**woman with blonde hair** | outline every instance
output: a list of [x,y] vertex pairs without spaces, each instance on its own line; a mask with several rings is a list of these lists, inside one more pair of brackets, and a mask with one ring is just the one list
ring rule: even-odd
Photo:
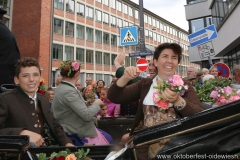
[[205,75],[209,73],[209,70],[207,68],[203,68],[202,71],[203,74]]
[[219,75],[218,68],[216,66],[212,66],[209,70],[209,74],[213,75],[216,79]]

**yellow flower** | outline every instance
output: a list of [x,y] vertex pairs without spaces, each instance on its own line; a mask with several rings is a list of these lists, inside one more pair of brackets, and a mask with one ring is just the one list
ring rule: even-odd
[[65,160],[76,160],[76,158],[74,154],[71,154],[67,156]]

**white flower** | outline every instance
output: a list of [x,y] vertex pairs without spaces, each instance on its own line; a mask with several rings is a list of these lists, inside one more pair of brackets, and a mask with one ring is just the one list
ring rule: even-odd
[[178,89],[181,90],[182,88],[182,86],[179,86]]
[[220,97],[220,94],[216,95],[219,97]]

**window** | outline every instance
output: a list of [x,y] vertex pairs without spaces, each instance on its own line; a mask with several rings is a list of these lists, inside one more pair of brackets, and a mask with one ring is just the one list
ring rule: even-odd
[[103,13],[103,23],[107,24],[108,26],[109,22],[109,14],[105,13]]
[[86,31],[86,40],[91,41],[93,41],[93,29],[92,28],[88,28],[87,26]]
[[157,41],[157,36],[155,32],[153,32],[153,40],[156,41]]
[[204,28],[204,22],[202,17],[201,19],[193,20],[191,22],[191,29],[192,33],[194,33]]
[[119,19],[118,17],[118,27],[122,27],[122,19]]
[[93,63],[93,51],[91,50],[86,50],[86,63]]
[[212,17],[206,17],[206,27],[212,25],[213,24],[212,21]]
[[66,46],[65,47],[65,60],[74,60],[74,47]]
[[77,3],[77,8],[76,6],[77,14],[77,15],[82,16],[84,16],[84,12],[85,14],[84,9],[84,5],[78,2]]
[[110,54],[108,53],[104,53],[104,65],[110,65]]
[[105,86],[110,86],[110,75],[109,74],[105,74],[104,77]]
[[3,16],[3,21],[2,19],[3,24],[9,28],[9,19],[4,17]]
[[153,39],[153,35],[152,31],[149,31],[149,38],[152,39]]
[[113,46],[117,46],[117,36],[112,34],[111,35],[111,45]]
[[171,35],[172,33],[172,29],[173,28],[169,27],[170,28],[169,31]]
[[145,37],[149,38],[148,37],[149,35],[149,31],[145,29]]
[[118,1],[117,2],[117,10],[121,12],[122,10],[122,3]]
[[63,0],[54,0],[54,7],[58,9],[63,10],[64,8],[64,4]]
[[144,15],[144,22],[147,23],[148,23],[148,17],[145,13]]
[[128,6],[125,4],[123,4],[123,12],[126,14],[128,14]]
[[114,61],[117,56],[118,55],[112,54],[111,55],[111,64],[114,65]]
[[135,18],[138,19],[139,15],[138,10],[135,10]]
[[124,21],[124,25],[122,26],[126,27],[129,26],[129,23],[126,21]]
[[81,25],[78,25],[77,23],[77,33],[76,37],[80,39],[84,39],[85,27]]
[[96,51],[95,54],[95,63],[98,64],[102,64],[102,52],[100,52]]
[[131,66],[130,61],[130,57],[125,57],[125,65],[126,67]]
[[152,24],[155,28],[156,26],[156,21],[153,17],[152,22]]
[[110,36],[109,38],[109,33],[105,33],[104,31],[103,36],[103,43],[105,44],[109,44],[110,43],[109,40]]
[[96,21],[101,22],[102,20],[102,12],[98,10],[96,10],[95,13],[96,17]]
[[95,0],[100,3],[101,3],[101,0]]
[[93,19],[93,8],[87,6],[86,9],[86,17],[90,19]]
[[160,28],[160,25],[158,20],[156,20],[156,27],[159,28]]
[[55,44],[53,44],[52,58],[55,59],[62,60],[63,52],[63,45]]
[[133,26],[133,23],[129,22],[129,26]]
[[164,36],[161,36],[161,43],[164,43]]
[[136,64],[137,58],[132,57],[131,60],[131,66],[136,66]]
[[115,16],[111,16],[111,26],[116,27],[116,17]]
[[112,8],[116,9],[116,0],[110,0],[110,4]]
[[164,24],[160,23],[160,29],[163,30],[163,25]]
[[160,37],[159,33],[158,35],[157,33],[157,42],[161,42]]
[[151,26],[152,24],[152,19],[149,15],[148,20],[148,22]]
[[76,48],[76,60],[79,60],[80,62],[84,62],[84,49],[80,48]]
[[62,20],[55,18],[54,19],[54,27],[53,31],[54,33],[63,34],[63,20]]
[[130,6],[129,9],[129,16],[133,17],[133,10]]
[[96,72],[96,78],[97,82],[98,80],[102,80],[102,74],[97,74]]
[[103,0],[103,4],[107,6],[109,5],[109,4],[108,0]]
[[74,23],[71,23],[66,21],[66,25],[65,34],[66,35],[73,37],[74,35]]
[[75,4],[74,0],[66,0],[66,11],[72,13],[74,13],[74,8],[75,8],[74,4]]
[[169,26],[167,26],[167,33],[169,33]]
[[102,43],[102,31],[96,30],[95,31],[95,42],[100,43]]

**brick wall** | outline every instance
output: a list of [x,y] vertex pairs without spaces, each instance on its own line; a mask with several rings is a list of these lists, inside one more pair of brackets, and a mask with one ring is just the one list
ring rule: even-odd
[[33,57],[39,60],[39,64],[43,67],[42,76],[44,78],[46,86],[49,86],[48,80],[49,78],[49,64],[50,58],[49,60],[50,44],[50,33],[51,9],[52,4],[50,0],[39,0],[35,1],[31,0],[24,0],[24,6],[22,0],[14,0],[13,7],[14,13],[13,11],[12,26],[12,30],[16,37],[18,44],[19,50],[20,48],[21,57],[24,57],[28,56]]

